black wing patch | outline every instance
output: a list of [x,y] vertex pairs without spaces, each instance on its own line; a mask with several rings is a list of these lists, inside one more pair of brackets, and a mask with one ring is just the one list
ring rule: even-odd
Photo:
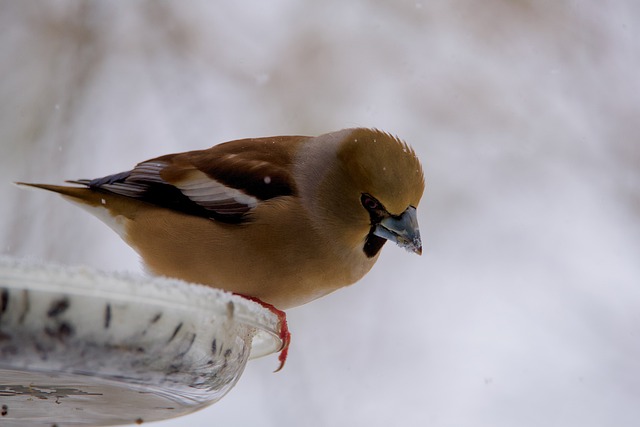
[[[143,162],[132,170],[92,180],[81,180],[73,182],[85,185],[93,190],[107,192],[137,199],[149,203],[188,214],[208,218],[227,223],[240,223],[247,220],[245,214],[258,204],[255,199],[247,197],[245,203],[241,203],[232,198],[225,197],[223,191],[218,191],[218,199],[211,191],[207,192],[203,183],[199,185],[186,183],[183,189],[163,180],[160,173],[168,164],[159,162]],[[230,188],[229,191],[239,191]],[[214,184],[215,180],[208,180]]]
[[92,180],[74,181],[92,189],[117,194],[186,213],[230,223],[248,222],[250,212],[262,201],[278,197],[295,196],[297,191],[291,172],[293,147],[308,137],[293,136],[249,139],[233,141],[217,145],[210,149],[163,156],[140,163],[132,170]]

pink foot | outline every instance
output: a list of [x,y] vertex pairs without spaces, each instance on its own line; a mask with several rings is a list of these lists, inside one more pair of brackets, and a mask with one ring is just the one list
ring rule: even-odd
[[274,372],[280,371],[284,366],[287,359],[289,346],[291,339],[291,335],[289,331],[285,312],[277,308],[271,304],[265,302],[256,297],[249,296],[241,294],[236,294],[261,305],[276,315],[279,321],[279,327],[280,329],[279,336],[283,343],[280,352],[278,359],[280,363],[279,367]]

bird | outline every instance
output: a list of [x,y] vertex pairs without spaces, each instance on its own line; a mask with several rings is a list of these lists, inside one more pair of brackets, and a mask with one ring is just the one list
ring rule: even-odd
[[423,253],[416,211],[425,187],[423,168],[414,150],[401,139],[378,129],[351,128],[316,136],[282,136],[247,138],[221,143],[207,149],[165,155],[138,163],[133,169],[99,178],[67,181],[68,185],[17,183],[58,193],[89,211],[109,226],[138,253],[149,273],[219,288],[257,300],[279,311],[302,305],[360,280],[375,264],[385,243],[389,241],[416,254]]

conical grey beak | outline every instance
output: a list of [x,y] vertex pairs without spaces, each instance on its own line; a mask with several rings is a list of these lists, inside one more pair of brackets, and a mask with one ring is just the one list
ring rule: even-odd
[[416,254],[421,255],[422,251],[422,247],[417,218],[417,211],[415,207],[410,206],[398,217],[389,216],[381,221],[374,229],[373,234],[388,240],[394,242],[401,247]]

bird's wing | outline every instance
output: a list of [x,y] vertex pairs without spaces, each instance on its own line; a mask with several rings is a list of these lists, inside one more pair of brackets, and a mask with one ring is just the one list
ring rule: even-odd
[[248,220],[248,214],[262,202],[273,198],[296,195],[297,190],[292,173],[294,157],[298,144],[308,138],[297,136],[237,140],[221,144],[205,150],[166,155],[140,163],[132,170],[92,180],[73,181],[87,186],[92,189],[122,195],[174,210],[227,222],[236,223]]

